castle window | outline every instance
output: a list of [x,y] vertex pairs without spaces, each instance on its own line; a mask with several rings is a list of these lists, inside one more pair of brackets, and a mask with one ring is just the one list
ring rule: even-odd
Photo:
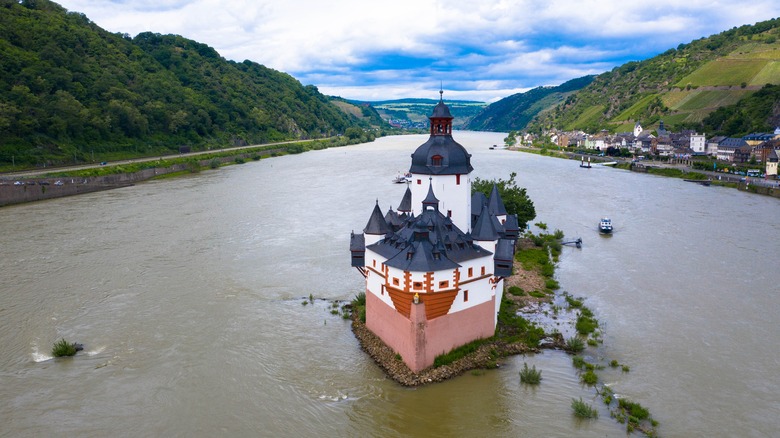
[[399,279],[397,278],[393,278],[392,283],[393,281],[393,285],[398,286],[399,284]]
[[422,282],[414,282],[413,285],[413,289],[417,290],[421,290],[422,288]]
[[439,287],[440,289],[444,289],[449,287],[449,281],[440,281],[439,283]]
[[469,267],[468,270],[468,277],[472,277],[473,275],[473,267]]
[[464,290],[463,293],[463,301],[466,302],[468,301],[468,290]]
[[381,295],[384,295],[385,291],[385,285],[381,285]]
[[372,265],[375,269],[376,267],[376,259],[373,259],[372,261]]
[[434,166],[440,166],[442,165],[443,157],[440,155],[435,155],[431,157],[431,165]]
[[451,210],[447,210],[447,217],[451,218],[452,216],[452,212]]
[[421,185],[422,183],[421,184],[421,179],[417,179],[417,185]]
[[461,175],[460,174],[456,174],[456,185],[460,185],[460,179]]
[[486,270],[485,266],[482,266],[481,269],[481,275],[485,275],[486,271]]

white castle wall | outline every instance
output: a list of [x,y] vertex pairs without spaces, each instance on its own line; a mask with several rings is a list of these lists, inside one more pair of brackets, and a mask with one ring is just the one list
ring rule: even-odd
[[469,175],[436,175],[412,174],[412,181],[410,185],[412,196],[412,206],[415,216],[422,213],[422,202],[426,197],[430,184],[432,184],[434,194],[439,200],[439,211],[446,216],[451,210],[451,218],[454,224],[461,230],[467,233],[471,231],[471,180]]

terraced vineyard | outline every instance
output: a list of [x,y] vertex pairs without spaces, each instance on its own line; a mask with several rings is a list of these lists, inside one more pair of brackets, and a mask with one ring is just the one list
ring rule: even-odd
[[581,129],[592,132],[605,128],[613,132],[623,132],[639,121],[646,129],[656,126],[661,119],[669,129],[676,130],[686,128],[703,129],[702,122],[714,111],[741,103],[768,84],[780,86],[780,18],[733,29],[683,45],[645,61],[628,63],[596,77],[592,84],[575,93],[557,107],[542,114],[528,126],[532,130],[541,130],[548,126],[566,130]]

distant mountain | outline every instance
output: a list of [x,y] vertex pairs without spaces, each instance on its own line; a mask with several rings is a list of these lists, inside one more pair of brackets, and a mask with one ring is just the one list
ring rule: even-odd
[[[439,101],[434,99],[409,98],[405,99],[368,102],[350,101],[358,104],[368,103],[376,110],[383,120],[396,124],[420,127],[425,127],[433,109]],[[479,113],[487,104],[483,102],[463,100],[450,100],[444,99],[453,117],[453,127],[457,129],[464,128],[472,117]]]
[[366,127],[382,121],[342,111],[313,86],[304,86],[291,76],[247,60],[239,63],[224,59],[211,47],[179,36],[142,33],[134,37],[106,32],[82,14],[71,12],[48,0],[0,0],[0,167],[13,161],[19,166],[86,161],[94,155],[116,157],[172,152],[184,144],[195,150],[237,144],[250,144],[293,139],[315,138],[343,133],[350,127]]
[[538,87],[523,93],[515,94],[489,105],[471,119],[465,128],[470,130],[485,131],[498,131],[523,130],[535,116],[561,102],[573,92],[583,88],[593,81],[594,76],[586,76],[571,80],[561,85],[552,87]]
[[[663,120],[666,127],[675,130],[686,128],[705,130],[704,119],[720,108],[734,105],[739,106],[767,84],[780,85],[780,17],[752,25],[746,25],[678,46],[652,58],[639,62],[630,62],[597,76],[590,85],[572,94],[550,111],[540,113],[529,126],[530,130],[538,132],[553,128],[568,130],[580,129],[590,132],[606,129],[612,132],[630,131],[638,121],[647,129]],[[762,116],[756,113],[762,120],[745,124],[754,128],[760,126],[770,128],[780,111],[776,103],[771,110]],[[742,132],[730,132],[729,135],[736,135]]]

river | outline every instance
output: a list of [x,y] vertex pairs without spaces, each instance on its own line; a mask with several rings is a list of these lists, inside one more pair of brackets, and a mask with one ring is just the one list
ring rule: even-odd
[[[153,181],[126,188],[0,209],[0,436],[403,436],[526,437],[549,436],[625,436],[625,427],[614,421],[591,387],[581,385],[568,355],[557,351],[509,359],[498,370],[470,373],[440,384],[410,389],[389,381],[357,344],[347,321],[331,312],[333,300],[349,300],[362,290],[363,277],[349,265],[348,232],[362,230],[377,199],[383,210],[399,204],[405,186],[390,183],[400,170],[408,169],[411,154],[428,136],[383,137],[373,143],[272,158],[178,178]],[[660,423],[661,436],[774,436],[780,428],[780,342],[777,241],[780,232],[780,203],[774,198],[598,166],[580,170],[578,162],[487,148],[502,141],[503,134],[456,132],[454,137],[473,154],[474,177],[506,179],[512,170],[535,203],[538,221],[584,241],[583,248],[565,247],[556,273],[562,289],[583,298],[604,327],[604,343],[585,352],[594,360],[616,360],[630,366],[628,374],[608,367],[599,375],[615,392],[645,406]],[[51,359],[51,345],[61,337],[86,346],[75,358]],[[581,397],[600,410],[598,420],[578,420],[571,414],[570,399]],[[535,388],[520,384],[518,372],[525,362],[542,370],[542,383]],[[596,226],[601,215],[610,215],[616,228],[613,236],[600,237]]]

